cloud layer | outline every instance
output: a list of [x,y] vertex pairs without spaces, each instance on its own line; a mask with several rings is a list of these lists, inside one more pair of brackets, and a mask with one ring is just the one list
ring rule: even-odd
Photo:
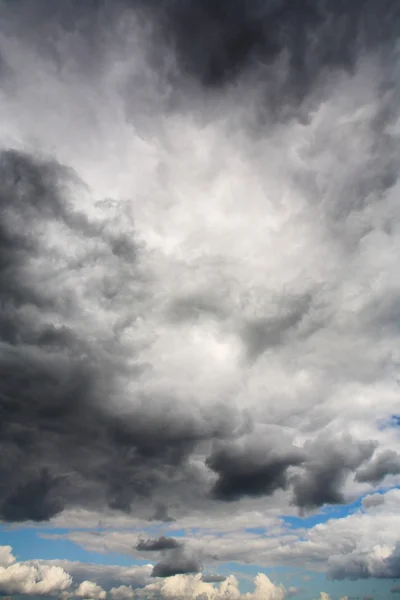
[[[106,584],[106,589],[94,581],[85,579],[78,584],[69,573],[89,572],[96,577],[96,566],[63,562],[63,567],[53,564],[55,561],[16,562],[9,547],[0,547],[1,554],[7,556],[11,564],[5,567],[0,566],[0,588],[3,595],[23,594],[33,596],[57,596],[65,599],[74,598],[101,600],[126,600],[134,598],[181,598],[186,600],[200,598],[210,600],[228,599],[237,600],[284,600],[286,593],[285,589],[272,583],[264,574],[258,574],[254,580],[254,592],[241,595],[236,578],[232,575],[227,578],[214,578],[213,582],[206,582],[201,575],[177,575],[164,579],[157,579],[138,587],[134,572],[129,573],[118,567],[97,566],[97,574]],[[121,577],[135,582],[135,589],[130,585],[122,585],[110,587],[110,574],[117,569]]]

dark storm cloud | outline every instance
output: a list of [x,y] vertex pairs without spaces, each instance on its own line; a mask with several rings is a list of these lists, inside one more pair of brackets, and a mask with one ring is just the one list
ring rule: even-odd
[[371,456],[375,448],[375,444],[371,442],[357,442],[348,437],[333,439],[324,439],[320,437],[305,446],[304,450],[307,455],[304,470],[300,473],[296,473],[291,480],[294,496],[293,503],[301,509],[312,509],[327,504],[340,504],[346,501],[341,489],[348,474],[355,469]]
[[[118,328],[105,331],[87,330],[78,294],[90,294],[95,297],[97,306],[118,304],[121,294],[133,293],[128,284],[141,250],[123,234],[117,235],[111,226],[98,226],[74,208],[68,200],[68,183],[73,174],[56,164],[44,163],[17,152],[3,152],[1,156],[0,225],[0,327],[2,350],[0,365],[1,457],[0,517],[6,521],[45,520],[74,505],[98,508],[107,505],[114,509],[129,511],[133,503],[145,505],[150,501],[155,518],[170,519],[164,502],[162,511],[158,498],[169,489],[196,485],[196,476],[192,474],[187,460],[198,443],[208,439],[221,440],[237,434],[233,416],[213,409],[213,418],[203,422],[200,414],[189,419],[178,413],[165,415],[155,399],[140,397],[138,407],[127,415],[106,409],[106,399],[116,393],[116,377],[124,372],[126,359]],[[313,460],[307,458],[297,479],[288,479],[288,469],[304,462],[304,453],[295,448],[262,450],[261,446],[244,446],[231,442],[216,445],[206,464],[218,476],[211,493],[215,499],[228,501],[271,494],[293,483],[296,505],[307,508],[344,500],[339,490],[344,474],[359,465],[369,452],[369,446],[355,451],[341,442],[333,452],[312,447]],[[61,235],[72,236],[77,247],[71,258],[48,246],[46,227],[52,227]],[[68,280],[77,273],[85,285],[80,293]],[[98,263],[107,268],[104,276],[93,279],[92,272]],[[139,297],[146,293],[139,278]]]
[[[396,20],[400,11],[397,0],[354,0],[350,3],[344,0],[271,0],[174,0],[167,2],[160,0],[116,0],[112,3],[105,0],[85,2],[66,0],[55,3],[50,0],[7,2],[8,11],[29,36],[34,36],[44,51],[51,49],[51,42],[43,36],[51,24],[58,23],[66,30],[80,33],[76,50],[82,57],[85,67],[95,68],[94,57],[101,55],[102,46],[117,17],[124,11],[131,10],[151,26],[155,43],[150,51],[155,66],[160,70],[166,69],[167,55],[172,53],[176,57],[180,74],[213,88],[229,84],[247,72],[258,73],[258,82],[264,82],[265,100],[278,108],[282,100],[301,99],[327,68],[352,69],[360,53],[378,45],[389,46],[397,37]],[[278,80],[271,69],[281,57],[287,62],[285,79]],[[175,84],[181,79],[175,75]]]
[[213,496],[220,500],[233,501],[245,496],[254,497],[273,494],[277,489],[285,489],[287,485],[287,471],[288,467],[301,463],[303,459],[301,453],[294,448],[286,452],[270,449],[266,450],[261,447],[231,443],[215,448],[207,460],[207,465],[219,476],[213,487]]
[[[343,439],[311,442],[302,450],[277,445],[244,447],[231,439],[239,436],[234,409],[214,408],[183,415],[175,409],[174,396],[129,392],[129,410],[115,410],[114,398],[124,396],[121,380],[129,372],[130,382],[152,366],[140,363],[140,350],[129,348],[129,359],[121,338],[125,328],[143,315],[150,292],[139,266],[143,249],[135,240],[134,227],[128,236],[106,218],[100,225],[70,200],[70,186],[79,197],[80,189],[76,176],[65,167],[10,150],[0,153],[0,516],[5,521],[46,520],[69,506],[130,510],[132,505],[141,506],[149,518],[169,522],[169,493],[182,497],[207,493],[189,459],[200,442],[217,441],[206,463],[216,477],[212,498],[227,501],[273,494],[276,490],[293,488],[294,502],[301,510],[344,501],[342,486],[347,475],[356,469],[358,481],[378,482],[387,474],[399,473],[398,456],[386,451],[359,468],[372,455],[373,446]],[[296,106],[327,68],[352,69],[358,54],[378,43],[389,51],[395,35],[400,4],[393,0],[255,0],[172,0],[92,1],[15,0],[2,3],[3,29],[52,62],[49,71],[59,73],[73,55],[75,67],[89,79],[103,68],[102,55],[110,50],[106,40],[115,35],[114,23],[124,10],[132,10],[153,25],[154,46],[146,61],[159,75],[176,55],[179,74],[174,71],[174,91],[189,80],[215,90],[249,73],[266,98],[261,108],[279,108],[290,102]],[[383,106],[371,127],[371,139],[364,162],[349,169],[353,181],[342,181],[337,194],[322,206],[320,187],[304,183],[308,202],[318,202],[318,219],[326,220],[341,240],[362,234],[347,232],[347,219],[374,196],[379,199],[394,182],[398,167],[393,146],[381,130],[386,127],[388,107]],[[282,305],[279,315],[240,320],[236,333],[248,357],[255,360],[267,350],[285,345],[313,308],[314,297],[300,292],[295,303]],[[206,317],[222,321],[226,316],[218,296],[199,293],[181,297],[177,291],[175,302],[163,304],[169,319],[176,322]],[[389,330],[398,319],[397,290],[376,308],[371,301],[361,316],[380,332],[383,321]],[[154,567],[157,573],[198,572],[197,561],[178,551]],[[119,313],[117,322],[95,325],[103,316],[102,311]],[[0,80],[14,78],[10,67],[0,57]],[[326,142],[326,135],[313,147],[317,155]],[[390,232],[390,214],[383,225]],[[279,60],[289,64],[276,69]],[[60,247],[54,240],[66,238]]]
[[333,439],[324,439],[320,438],[308,443],[301,449],[283,444],[282,440],[275,440],[275,445],[267,449],[260,444],[231,442],[217,445],[207,460],[207,464],[218,476],[212,491],[214,497],[220,500],[231,501],[247,496],[252,497],[271,495],[278,489],[291,489],[293,493],[293,502],[300,510],[316,508],[328,504],[340,504],[345,502],[342,487],[347,476],[371,456],[375,448],[375,444],[371,442],[357,442],[348,437]]
[[232,82],[247,69],[257,69],[264,73],[266,93],[273,99],[273,90],[267,90],[268,83],[276,85],[268,68],[280,57],[287,59],[286,91],[298,98],[305,93],[326,68],[337,68],[352,69],[360,51],[382,41],[388,43],[397,35],[395,23],[399,12],[398,3],[394,0],[355,0],[351,2],[340,0],[257,0],[250,2],[243,0],[175,0],[167,3],[157,2],[150,3],[153,12],[162,24],[167,37],[176,51],[182,69],[208,86],[219,86]]
[[[108,332],[88,329],[79,294],[95,296],[97,308],[119,302],[120,296],[129,291],[127,263],[131,274],[135,272],[136,248],[133,242],[114,232],[111,225],[99,227],[69,205],[65,188],[69,173],[56,164],[44,163],[17,152],[2,152],[0,156],[0,324],[1,346],[0,371],[0,431],[1,449],[0,472],[0,518],[11,521],[46,520],[70,505],[99,506],[106,504],[113,508],[128,511],[132,502],[158,495],[156,491],[163,481],[177,482],[190,476],[186,469],[186,461],[197,441],[219,435],[221,420],[228,422],[223,414],[204,427],[194,418],[189,421],[178,414],[165,418],[155,399],[139,398],[139,408],[126,415],[106,409],[106,399],[116,393],[116,377],[125,370],[125,356],[117,328]],[[52,226],[56,233],[73,239],[74,253],[69,257],[48,246]],[[104,276],[94,276],[98,263],[107,270]],[[73,283],[76,273],[83,288],[80,292]],[[228,424],[222,437],[232,431]],[[110,286],[116,291],[109,295]],[[105,276],[110,279],[105,287]]]
[[171,537],[162,536],[156,539],[152,539],[140,540],[136,546],[137,551],[151,552],[162,551],[178,548],[183,544],[176,539]]
[[396,475],[400,474],[400,456],[397,452],[390,450],[380,452],[368,463],[356,472],[356,480],[363,483],[367,482],[375,485],[379,483],[388,475]]
[[198,573],[202,571],[203,567],[198,557],[195,556],[183,549],[177,549],[170,552],[160,561],[154,566],[152,573],[152,577],[168,577],[180,574]]

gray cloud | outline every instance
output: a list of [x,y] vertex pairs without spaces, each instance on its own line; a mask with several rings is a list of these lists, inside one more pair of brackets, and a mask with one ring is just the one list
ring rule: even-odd
[[244,444],[230,444],[216,447],[207,460],[207,465],[219,476],[213,488],[213,494],[217,499],[232,501],[244,496],[253,496],[270,495],[278,489],[285,489],[287,485],[287,470],[290,466],[300,464],[303,460],[302,454],[296,448],[281,452],[277,450],[254,446],[245,442]]
[[[163,478],[166,468],[172,480],[190,479],[187,460],[198,444],[208,439],[221,439],[235,435],[235,425],[230,415],[213,411],[213,419],[204,428],[200,421],[165,420],[163,413],[149,403],[127,415],[107,411],[104,404],[107,394],[115,393],[114,382],[124,369],[125,356],[118,328],[107,333],[105,339],[89,343],[88,336],[104,336],[103,330],[86,331],[72,279],[82,271],[89,277],[81,293],[97,294],[96,302],[118,309],[121,296],[130,292],[129,284],[136,284],[136,295],[146,295],[144,284],[132,272],[140,251],[131,239],[96,224],[68,204],[68,198],[62,186],[68,183],[69,172],[55,164],[41,163],[24,154],[4,152],[1,161],[3,173],[1,243],[3,248],[1,270],[3,305],[1,323],[5,352],[0,366],[4,418],[1,425],[4,454],[10,458],[3,468],[3,476],[7,484],[1,500],[1,517],[7,521],[47,520],[70,505],[96,506],[103,501],[113,508],[128,511],[132,502],[140,503],[151,497],[159,508],[158,492],[167,488]],[[303,458],[298,450],[247,448],[231,443],[215,447],[206,464],[219,476],[212,494],[220,500],[234,500],[244,496],[269,495],[288,486],[287,469],[302,462]],[[308,478],[295,481],[295,499],[300,507],[343,501],[337,489],[343,471],[357,466],[357,460],[344,459],[343,466],[330,459],[308,467]],[[44,255],[48,250],[39,235],[40,227],[52,228],[74,238],[80,253],[74,256],[72,265],[63,256],[51,261]],[[99,261],[113,269],[98,279],[89,276]],[[36,263],[43,272],[39,281],[33,270]],[[14,223],[18,223],[18,234],[14,236]],[[16,470],[15,461],[24,466]],[[80,448],[86,448],[83,459]],[[127,264],[131,274],[128,280]]]
[[[289,0],[259,1],[250,4],[242,0],[229,1],[193,0],[189,2],[176,0],[167,4],[156,2],[149,3],[173,41],[181,68],[205,85],[214,87],[228,84],[236,79],[246,70],[258,67],[268,76],[268,68],[285,52],[287,63],[287,73],[283,89],[269,91],[271,101],[275,92],[277,106],[279,97],[286,92],[285,101],[292,96],[299,100],[304,95],[326,68],[339,68],[351,70],[355,65],[360,46],[367,49],[384,40],[393,39],[397,34],[391,22],[398,8],[394,0],[387,0],[379,4],[371,0],[358,0],[350,5],[333,1],[307,0],[295,4]],[[378,30],[374,25],[377,19],[383,19],[385,26]]]
[[152,577],[169,577],[180,574],[198,573],[202,571],[203,567],[199,558],[186,549],[182,548],[178,548],[170,551],[154,567],[152,573]]
[[362,504],[363,508],[367,510],[370,508],[377,507],[385,503],[385,496],[382,494],[377,493],[379,494],[373,494],[369,496],[364,497],[362,500]]
[[136,546],[136,549],[139,551],[149,552],[169,550],[173,549],[178,548],[183,544],[176,539],[171,537],[162,536],[156,539],[152,539],[140,540]]
[[303,297],[298,298],[294,301],[286,308],[281,300],[279,308],[280,313],[274,318],[269,318],[259,319],[247,322],[243,328],[242,336],[250,360],[256,359],[265,352],[266,349],[281,345],[290,334],[291,330],[295,330],[307,313],[311,305],[311,299],[309,293]]
[[216,574],[203,574],[202,577],[202,581],[206,583],[219,583],[224,581],[227,579],[226,576],[224,576]]
[[370,457],[375,449],[375,444],[371,442],[356,443],[350,437],[333,439],[322,437],[305,446],[305,450],[308,456],[304,472],[293,476],[294,503],[301,508],[310,509],[326,504],[340,504],[344,502],[344,497],[341,489],[347,475]]
[[[82,508],[100,512],[107,507],[166,523],[183,515],[222,511],[221,501],[249,502],[267,495],[271,504],[279,493],[287,510],[290,499],[302,510],[346,501],[348,488],[370,490],[387,474],[400,474],[391,436],[378,428],[399,403],[393,386],[398,368],[398,190],[399,154],[396,43],[398,2],[363,0],[256,1],[121,1],[110,3],[37,0],[3,1],[4,17],[0,26],[0,106],[2,113],[0,172],[0,473],[0,518],[7,521],[45,521],[66,509]],[[268,440],[256,425],[275,426],[279,434]],[[344,434],[357,431],[360,439]]]
[[361,553],[354,556],[341,557],[337,557],[328,574],[335,579],[364,579],[372,577],[383,579],[398,579],[400,576],[400,546],[398,543],[394,550],[387,556],[372,556],[368,553]]
[[[92,294],[100,306],[118,309],[121,297],[129,291],[130,284],[143,285],[134,276],[136,253],[134,242],[94,223],[68,205],[59,174],[66,175],[58,165],[43,164],[28,156],[14,152],[3,152],[0,158],[1,180],[1,236],[0,293],[3,307],[0,315],[3,349],[0,365],[2,418],[1,425],[2,455],[8,458],[2,464],[2,479],[6,484],[1,491],[0,514],[3,519],[13,521],[49,519],[68,505],[96,505],[99,501],[122,510],[129,510],[130,502],[151,497],[167,472],[173,480],[176,473],[184,473],[186,460],[199,440],[220,436],[217,422],[204,429],[200,421],[185,422],[176,415],[168,422],[151,400],[127,415],[106,409],[106,395],[116,393],[115,378],[124,374],[125,358],[118,325],[110,331],[90,327],[79,304],[79,294]],[[46,237],[55,234],[73,237],[77,249],[72,257],[59,256],[46,246]],[[86,279],[82,289],[74,289],[75,277]],[[100,262],[105,271],[98,277],[95,266]],[[222,436],[226,417],[221,413]],[[116,290],[109,296],[110,286]],[[131,275],[128,281],[126,264]],[[225,432],[230,435],[230,424]]]
[[375,484],[379,483],[388,475],[396,475],[400,474],[400,456],[396,451],[388,450],[377,454],[373,459],[362,468],[357,471],[356,476],[357,481],[362,482],[369,482]]

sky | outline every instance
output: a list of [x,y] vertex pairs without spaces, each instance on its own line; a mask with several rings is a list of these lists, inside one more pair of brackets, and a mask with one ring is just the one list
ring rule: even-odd
[[395,0],[0,0],[0,595],[9,599],[180,600],[395,600],[400,592],[400,281],[398,275],[400,241],[400,3]]

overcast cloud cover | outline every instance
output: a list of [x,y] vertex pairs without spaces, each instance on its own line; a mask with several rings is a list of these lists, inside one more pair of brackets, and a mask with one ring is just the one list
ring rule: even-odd
[[[16,560],[7,541],[1,549],[0,593],[124,600],[138,594],[152,597],[273,599],[318,597],[314,590],[269,580],[262,569],[281,567],[319,572],[339,581],[400,579],[400,448],[399,444],[400,286],[398,267],[400,252],[400,4],[391,0],[0,0],[0,519],[5,526],[34,527],[50,547],[66,539],[91,552],[131,556],[133,567],[83,565],[54,552],[54,560]],[[235,576],[221,569],[226,563],[260,567],[253,592],[241,592]]]

